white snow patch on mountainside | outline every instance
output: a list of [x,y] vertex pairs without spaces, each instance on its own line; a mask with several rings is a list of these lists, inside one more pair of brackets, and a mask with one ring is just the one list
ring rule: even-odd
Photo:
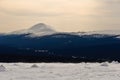
[[95,34],[100,34],[113,35],[120,35],[120,30],[104,30],[102,31],[95,31],[83,32],[77,32],[76,34],[82,35],[82,34],[86,35]]
[[119,39],[120,39],[120,36],[115,37]]
[[[104,63],[80,63],[76,64],[70,63],[0,63],[0,65],[3,65],[4,67],[1,67],[3,68],[5,67],[7,69],[7,70],[0,72],[0,80],[120,80],[120,64],[117,62],[110,63],[106,62]],[[32,68],[34,67],[30,67],[34,65],[36,67]]]
[[102,34],[115,35],[120,35],[120,30],[105,30],[101,31],[91,31],[87,33],[89,34]]

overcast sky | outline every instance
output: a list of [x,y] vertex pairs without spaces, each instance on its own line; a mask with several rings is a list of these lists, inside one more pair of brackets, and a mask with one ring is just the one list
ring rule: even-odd
[[21,29],[28,28],[35,24],[40,23],[45,23],[49,25],[53,26],[54,29],[58,31],[86,31],[105,30],[113,30],[119,29],[120,31],[120,0],[0,0],[0,32],[8,32]]

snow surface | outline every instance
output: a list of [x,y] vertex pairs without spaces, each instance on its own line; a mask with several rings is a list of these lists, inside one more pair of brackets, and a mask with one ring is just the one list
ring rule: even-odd
[[[0,63],[1,67],[0,68],[0,80],[120,80],[120,64],[117,62],[110,63],[106,62],[104,63],[80,63],[76,64],[70,63]],[[37,66],[38,67],[33,67],[33,66]]]

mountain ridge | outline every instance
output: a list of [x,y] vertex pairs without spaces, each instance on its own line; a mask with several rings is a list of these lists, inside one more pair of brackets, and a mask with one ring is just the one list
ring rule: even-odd
[[28,36],[33,37],[38,37],[42,36],[55,34],[62,33],[76,35],[82,36],[83,35],[88,35],[99,34],[104,36],[105,35],[120,35],[120,31],[118,30],[110,30],[96,31],[82,32],[59,32],[53,29],[52,28],[51,26],[47,25],[44,23],[40,23],[36,24],[31,27],[30,28],[16,31],[14,31],[7,34],[19,34],[17,35],[24,34],[31,34]]

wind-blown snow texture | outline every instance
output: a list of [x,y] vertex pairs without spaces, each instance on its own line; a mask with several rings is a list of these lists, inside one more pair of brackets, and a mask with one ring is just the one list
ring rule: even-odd
[[[0,63],[0,65],[4,66],[1,68],[5,67],[4,70],[2,70],[0,72],[0,80],[120,80],[120,64],[116,62],[111,63],[107,63],[108,62],[104,63],[81,63],[77,64],[69,63],[65,64],[67,63],[33,63],[35,64],[31,63]],[[38,67],[31,67],[34,66],[33,65]]]

